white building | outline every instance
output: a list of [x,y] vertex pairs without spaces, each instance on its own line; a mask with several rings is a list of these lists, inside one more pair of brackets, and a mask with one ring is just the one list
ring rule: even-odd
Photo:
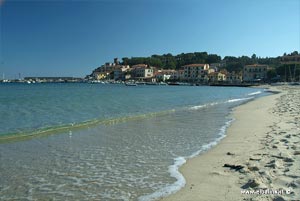
[[129,65],[124,65],[126,66],[122,65],[122,67],[120,64],[119,66],[115,68],[114,73],[114,80],[125,80],[125,74],[128,70],[129,71],[130,68]]
[[144,79],[153,77],[154,73],[154,69],[156,68],[152,67],[147,66],[149,65],[143,64],[138,64],[133,66],[132,67],[132,73],[134,77],[139,78],[144,78]]
[[164,81],[164,82],[170,79],[171,77],[171,75],[163,73],[164,72],[158,72],[155,76],[158,81]]
[[187,81],[204,81],[207,77],[208,72],[209,68],[209,64],[191,64],[183,66],[184,72],[184,79]]

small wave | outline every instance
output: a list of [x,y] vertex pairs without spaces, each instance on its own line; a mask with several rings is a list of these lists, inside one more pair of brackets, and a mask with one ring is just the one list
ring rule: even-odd
[[253,98],[254,97],[249,97],[247,98],[240,98],[227,100],[225,103],[229,103],[241,101],[245,101]]
[[188,109],[193,110],[197,110],[203,108],[210,107],[208,106],[213,106],[219,104],[218,102],[212,102],[214,103],[205,104],[201,105],[193,106]]
[[185,162],[186,164],[186,159],[183,157],[179,157],[174,159],[174,164],[170,166],[169,165],[169,170],[170,176],[176,178],[177,180],[174,184],[164,187],[164,188],[154,192],[154,193],[147,195],[139,197],[138,201],[152,201],[157,199],[161,197],[165,197],[176,192],[185,186],[186,182],[184,177],[183,176],[179,171],[179,169]]
[[205,108],[217,105],[219,104],[230,103],[236,102],[250,100],[248,99],[252,99],[255,97],[248,97],[246,98],[239,98],[227,100],[223,102],[214,102],[201,105],[193,106],[192,106],[187,109],[192,110],[198,110],[202,108]]
[[203,105],[193,106],[188,109],[192,110],[196,110],[207,107],[209,104],[205,104]]
[[234,120],[235,119],[231,119],[225,123],[226,124],[222,126],[219,130],[218,137],[213,141],[207,144],[202,145],[201,149],[195,152],[191,155],[187,157],[188,159],[193,158],[199,155],[203,152],[208,150],[219,143],[222,139],[226,137],[226,131],[227,129],[231,124]]
[[262,93],[262,91],[258,91],[251,93],[247,94],[248,96],[252,96],[257,95]]

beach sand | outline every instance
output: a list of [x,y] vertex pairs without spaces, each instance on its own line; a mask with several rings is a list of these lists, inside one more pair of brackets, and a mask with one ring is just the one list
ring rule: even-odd
[[[276,88],[272,87],[271,90],[280,91],[280,93],[260,98],[235,108],[232,114],[235,120],[227,131],[227,136],[216,146],[201,155],[191,159],[179,169],[186,179],[186,184],[184,188],[172,195],[160,200],[167,201],[215,201],[228,200],[232,201],[239,200],[265,200],[269,201],[294,200],[300,200],[300,87],[285,86],[281,86]],[[251,193],[257,190],[267,190],[278,190],[277,194],[243,194],[242,191],[245,193]],[[225,163],[228,167],[224,167]]]

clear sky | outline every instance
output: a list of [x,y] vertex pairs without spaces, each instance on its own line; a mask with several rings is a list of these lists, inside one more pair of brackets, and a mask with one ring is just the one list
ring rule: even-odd
[[88,74],[95,68],[106,62],[111,61],[116,57],[149,56],[156,54],[172,53],[174,54],[205,51],[223,56],[238,56],[245,55],[250,56],[254,53],[258,56],[280,56],[285,52],[289,53],[300,49],[300,0],[84,0],[35,0],[31,1],[23,0],[0,0],[1,8],[0,29],[0,74],[5,73],[7,79],[17,77],[20,72],[22,76],[75,76],[82,77]]

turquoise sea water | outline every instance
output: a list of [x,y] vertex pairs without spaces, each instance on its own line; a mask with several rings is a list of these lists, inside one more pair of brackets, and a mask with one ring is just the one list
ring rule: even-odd
[[[74,84],[0,84],[0,139],[11,135],[16,137],[16,141],[2,142],[0,146],[0,199],[9,200],[48,200],[154,200],[161,196],[171,193],[181,188],[185,182],[183,176],[178,172],[178,168],[188,158],[198,154],[213,145],[224,136],[226,128],[231,120],[229,115],[231,108],[265,94],[264,89],[242,88],[174,86],[144,86],[130,87],[122,85]],[[56,135],[38,136],[18,142],[18,135],[30,135],[47,129]],[[76,124],[81,126],[82,122],[89,122],[79,129],[72,129]],[[63,131],[54,128],[65,127]]]

